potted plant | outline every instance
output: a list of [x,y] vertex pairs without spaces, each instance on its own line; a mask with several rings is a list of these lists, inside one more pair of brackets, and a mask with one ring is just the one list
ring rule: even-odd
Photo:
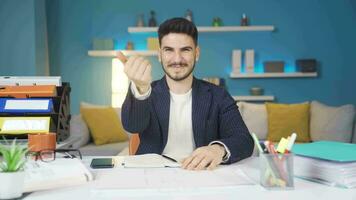
[[26,146],[16,143],[16,140],[13,140],[11,144],[5,140],[6,145],[0,144],[0,178],[1,182],[0,193],[0,199],[5,199],[16,198],[22,196],[24,185],[25,172],[23,168],[26,162],[26,154],[28,150]]

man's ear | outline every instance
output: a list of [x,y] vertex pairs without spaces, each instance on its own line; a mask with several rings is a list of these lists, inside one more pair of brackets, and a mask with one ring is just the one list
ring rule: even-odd
[[196,59],[195,57],[197,63],[198,59],[199,61],[200,53],[200,48],[198,45],[196,48]]

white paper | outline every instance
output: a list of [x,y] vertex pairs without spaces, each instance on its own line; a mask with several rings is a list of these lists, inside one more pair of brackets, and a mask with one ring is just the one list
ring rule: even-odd
[[145,154],[141,155],[127,156],[124,158],[124,165],[125,167],[134,168],[154,168],[173,167],[180,167],[181,164],[167,159],[158,154]]
[[[216,170],[190,171],[179,168],[123,168],[105,172],[98,174],[95,183],[97,189],[143,189],[141,188],[149,189],[172,188],[177,189],[181,188],[214,187],[226,186],[247,185],[255,184],[254,182],[243,173],[241,169],[236,166],[219,166]],[[126,180],[124,181],[117,181],[119,180]]]
[[7,100],[4,108],[6,110],[47,110],[48,108],[49,100]]
[[44,130],[48,129],[47,124],[48,126],[48,120],[42,119],[30,119],[26,120],[15,119],[11,120],[5,120],[2,127],[2,131],[7,131],[26,130],[36,131],[39,130]]

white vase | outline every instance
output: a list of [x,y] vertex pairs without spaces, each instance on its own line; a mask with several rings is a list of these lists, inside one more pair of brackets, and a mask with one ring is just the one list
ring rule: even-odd
[[23,192],[24,186],[25,172],[23,171],[19,171],[17,172],[0,172],[1,187],[0,188],[0,199],[8,199],[21,197]]

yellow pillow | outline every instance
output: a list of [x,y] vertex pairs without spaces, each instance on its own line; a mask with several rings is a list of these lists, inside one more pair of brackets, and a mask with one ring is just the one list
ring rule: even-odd
[[122,126],[121,121],[114,108],[110,107],[81,107],[80,110],[84,120],[88,126],[95,144],[98,145],[126,141],[128,137],[125,131]]
[[294,132],[297,133],[297,137],[296,142],[310,142],[309,125],[309,117],[310,105],[309,103],[293,104],[286,104],[266,103],[267,112],[268,118],[268,134],[267,139],[274,142],[279,142],[282,137],[286,138]]

